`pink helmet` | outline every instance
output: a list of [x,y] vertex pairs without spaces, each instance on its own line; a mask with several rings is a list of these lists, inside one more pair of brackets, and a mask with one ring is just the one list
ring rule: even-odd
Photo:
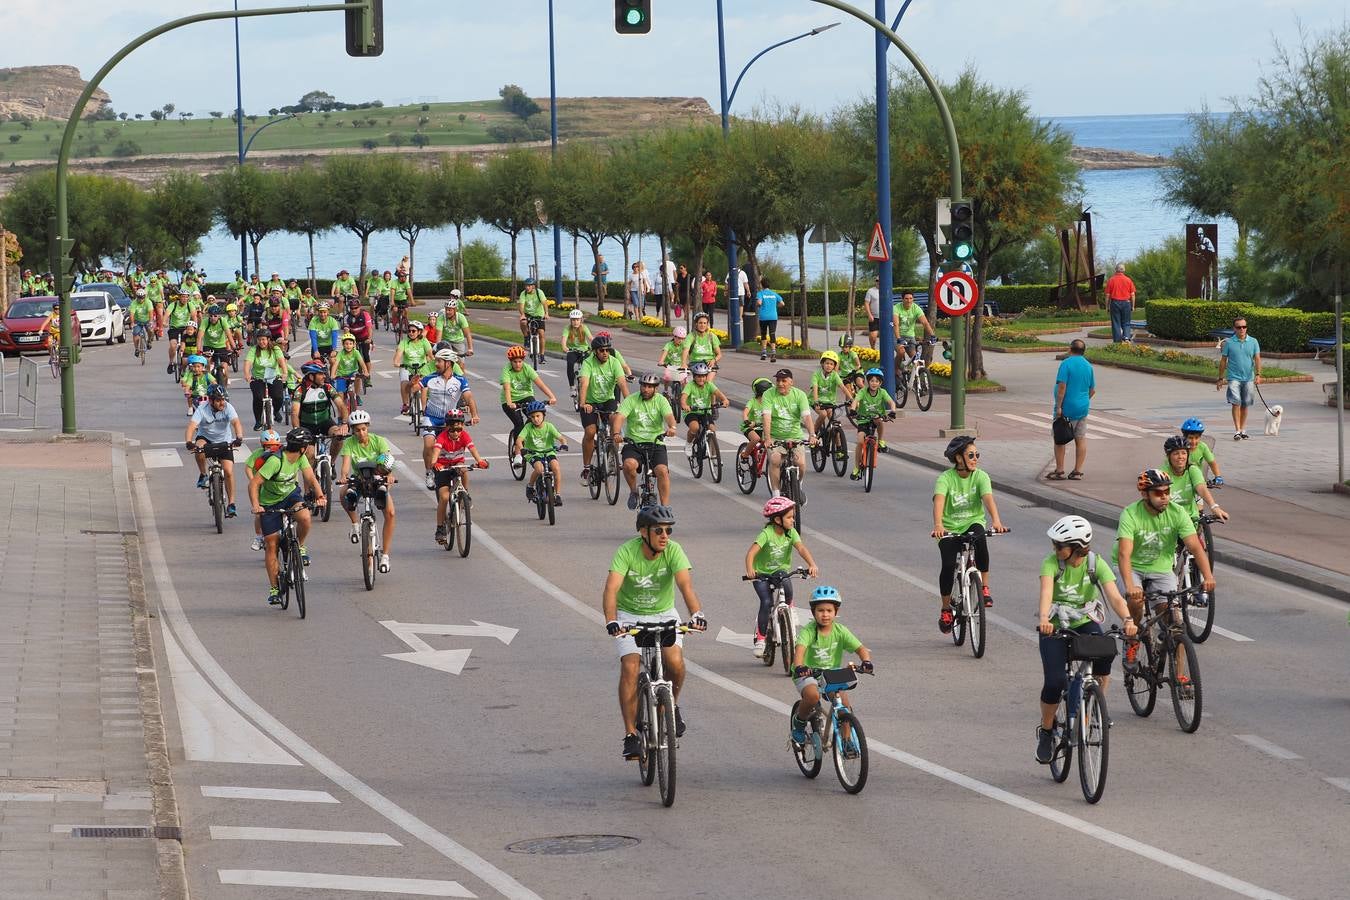
[[773,518],[783,514],[795,507],[795,503],[792,499],[782,496],[770,498],[766,503],[762,513],[765,518]]
[[681,325],[673,327],[672,336],[675,340],[683,340],[687,335],[687,329]]

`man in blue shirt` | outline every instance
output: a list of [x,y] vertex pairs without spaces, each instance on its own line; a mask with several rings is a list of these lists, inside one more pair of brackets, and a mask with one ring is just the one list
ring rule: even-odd
[[760,277],[761,290],[756,294],[755,299],[757,308],[761,346],[761,361],[766,360],[776,363],[776,332],[780,306],[785,302],[781,295],[771,289],[767,278]]
[[[1082,479],[1086,453],[1086,421],[1089,411],[1091,398],[1095,395],[1095,377],[1091,364],[1085,357],[1085,343],[1078,338],[1071,342],[1069,355],[1061,362],[1057,373],[1054,394],[1054,416],[1068,419],[1072,428],[1075,457],[1074,467],[1067,477],[1073,480]],[[1064,467],[1067,443],[1054,443],[1055,468],[1047,477],[1054,481],[1065,478]]]
[[198,406],[187,426],[185,441],[187,448],[195,452],[199,471],[198,488],[207,488],[207,458],[220,461],[223,472],[228,504],[225,516],[233,518],[236,514],[232,448],[240,446],[243,438],[242,425],[223,386],[212,384],[207,390],[207,402]]
[[1248,334],[1248,327],[1244,316],[1234,319],[1234,335],[1223,342],[1219,362],[1219,376],[1215,387],[1220,390],[1227,386],[1227,400],[1231,407],[1235,441],[1249,438],[1245,426],[1249,409],[1255,403],[1255,386],[1262,382],[1261,369],[1262,365],[1259,342]]

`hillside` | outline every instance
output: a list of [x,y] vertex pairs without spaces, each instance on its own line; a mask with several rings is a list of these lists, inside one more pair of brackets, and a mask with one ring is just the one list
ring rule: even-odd
[[[11,68],[0,68],[0,120],[9,121],[17,117],[35,120],[67,119],[76,101],[87,84],[74,66],[55,65]],[[96,112],[110,103],[110,97],[102,89],[96,90],[87,108],[91,112]]]

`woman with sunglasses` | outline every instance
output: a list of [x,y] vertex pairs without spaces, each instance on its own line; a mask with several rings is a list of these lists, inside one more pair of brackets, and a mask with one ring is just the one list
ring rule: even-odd
[[[972,535],[976,562],[983,586],[983,603],[987,608],[993,605],[989,584],[989,556],[985,535],[989,529],[998,534],[1008,531],[1002,524],[992,492],[992,487],[988,474],[978,468],[979,453],[973,437],[959,435],[950,441],[943,454],[954,466],[940,474],[936,481],[933,498],[934,527],[930,536],[937,539],[941,557],[939,584],[941,603],[939,626],[942,633],[951,633],[954,620],[951,604],[957,558],[962,544],[956,537],[968,533]],[[987,523],[992,518],[992,529]]]

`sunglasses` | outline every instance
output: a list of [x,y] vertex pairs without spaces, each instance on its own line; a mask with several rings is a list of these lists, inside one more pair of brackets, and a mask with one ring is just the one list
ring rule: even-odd
[[1234,326],[1235,330],[1247,330],[1249,326],[1245,325],[1236,325]]
[[970,459],[979,459],[981,454],[977,451],[970,451],[965,454],[965,458]]
[[650,529],[653,535],[664,535],[668,536],[673,534],[674,528],[673,524],[666,526],[651,526]]

